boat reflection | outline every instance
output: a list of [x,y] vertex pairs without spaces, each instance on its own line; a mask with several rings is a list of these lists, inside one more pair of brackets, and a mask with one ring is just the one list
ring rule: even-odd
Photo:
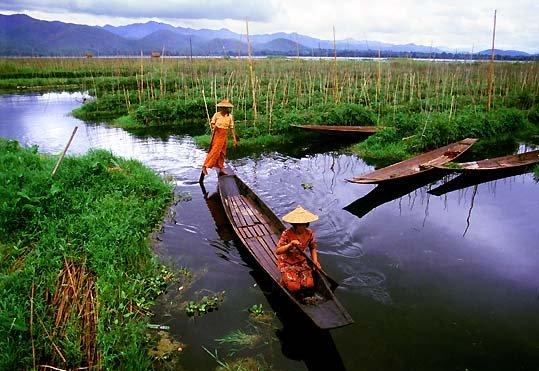
[[462,189],[497,180],[527,173],[532,169],[529,167],[527,168],[519,168],[512,170],[490,171],[486,174],[482,173],[464,173],[454,178],[435,188],[428,191],[428,193],[437,196],[441,196],[447,193]]
[[381,184],[375,187],[374,189],[364,196],[344,207],[345,210],[361,218],[374,209],[386,203],[399,198],[419,188],[435,182],[444,176],[443,172],[434,171],[421,175],[412,180],[405,180],[396,182],[392,182],[388,184]]
[[200,186],[203,193],[206,204],[214,221],[219,238],[225,242],[233,241],[234,235],[232,230],[229,224],[224,210],[221,203],[220,197],[218,192],[214,192],[210,196],[203,184],[201,182]]

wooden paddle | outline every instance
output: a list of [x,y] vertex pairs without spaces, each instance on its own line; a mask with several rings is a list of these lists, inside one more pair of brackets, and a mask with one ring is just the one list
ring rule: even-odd
[[337,282],[330,276],[312,260],[313,259],[302,250],[298,248],[297,250],[304,256],[311,267],[319,272],[328,282],[332,291],[333,291],[339,286],[338,282]]

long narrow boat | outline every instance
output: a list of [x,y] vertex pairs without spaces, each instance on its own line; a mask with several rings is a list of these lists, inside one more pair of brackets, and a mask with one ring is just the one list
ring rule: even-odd
[[441,169],[467,173],[477,172],[500,171],[512,169],[529,166],[539,162],[539,150],[535,150],[519,154],[504,156],[495,158],[469,162],[435,165],[434,167]]
[[334,125],[298,125],[292,124],[290,126],[308,131],[326,134],[343,135],[368,135],[373,134],[382,129],[382,127],[376,126],[368,126]]
[[478,139],[467,138],[465,139],[431,151],[412,158],[354,178],[346,180],[353,183],[368,184],[376,184],[383,183],[395,180],[401,180],[413,176],[424,173],[431,170],[437,165],[442,165],[457,158],[474,144]]
[[280,235],[285,228],[282,222],[262,200],[240,179],[234,175],[222,175],[218,181],[220,194],[224,209],[236,235],[259,265],[296,307],[307,315],[318,328],[329,329],[345,326],[354,322],[346,310],[337,299],[330,288],[328,281],[317,270],[313,271],[315,282],[315,290],[317,299],[315,304],[305,304],[292,295],[281,283],[281,275],[277,265],[275,249]]

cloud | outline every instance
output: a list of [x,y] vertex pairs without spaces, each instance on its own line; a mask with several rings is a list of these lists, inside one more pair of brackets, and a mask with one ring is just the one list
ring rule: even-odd
[[260,3],[250,0],[222,0],[218,1],[206,0],[160,0],[156,1],[138,0],[131,0],[127,6],[125,1],[113,0],[80,0],[76,1],[68,0],[3,0],[0,5],[1,9],[13,11],[36,11],[56,13],[73,13],[110,16],[128,18],[150,18],[209,19],[213,20],[226,19],[243,20],[247,18],[252,21],[266,22],[271,20],[278,12],[278,8],[274,0],[268,0]]

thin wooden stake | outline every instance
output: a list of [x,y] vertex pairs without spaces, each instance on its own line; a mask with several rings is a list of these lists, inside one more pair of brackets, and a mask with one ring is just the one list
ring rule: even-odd
[[494,75],[493,77],[494,71],[495,46],[496,17],[497,10],[495,10],[494,13],[494,20],[493,31],[492,42],[491,55],[488,74],[488,95],[487,110],[490,110],[492,103],[493,83]]
[[69,147],[76,132],[77,132],[78,126],[75,126],[75,127],[69,140],[61,155],[56,164],[51,174],[51,177],[54,177]]
[[252,90],[253,106],[253,116],[254,120],[253,125],[256,125],[257,117],[257,107],[256,102],[255,85],[255,81],[253,69],[253,65],[250,40],[249,35],[248,21],[246,18],[246,32],[248,51],[248,58],[250,74],[251,86]]
[[33,368],[35,371],[36,367],[35,348],[35,345],[33,335],[33,325],[34,299],[35,285],[36,284],[32,283],[31,294],[31,298],[30,303],[31,305],[30,330],[31,339],[32,349]]

